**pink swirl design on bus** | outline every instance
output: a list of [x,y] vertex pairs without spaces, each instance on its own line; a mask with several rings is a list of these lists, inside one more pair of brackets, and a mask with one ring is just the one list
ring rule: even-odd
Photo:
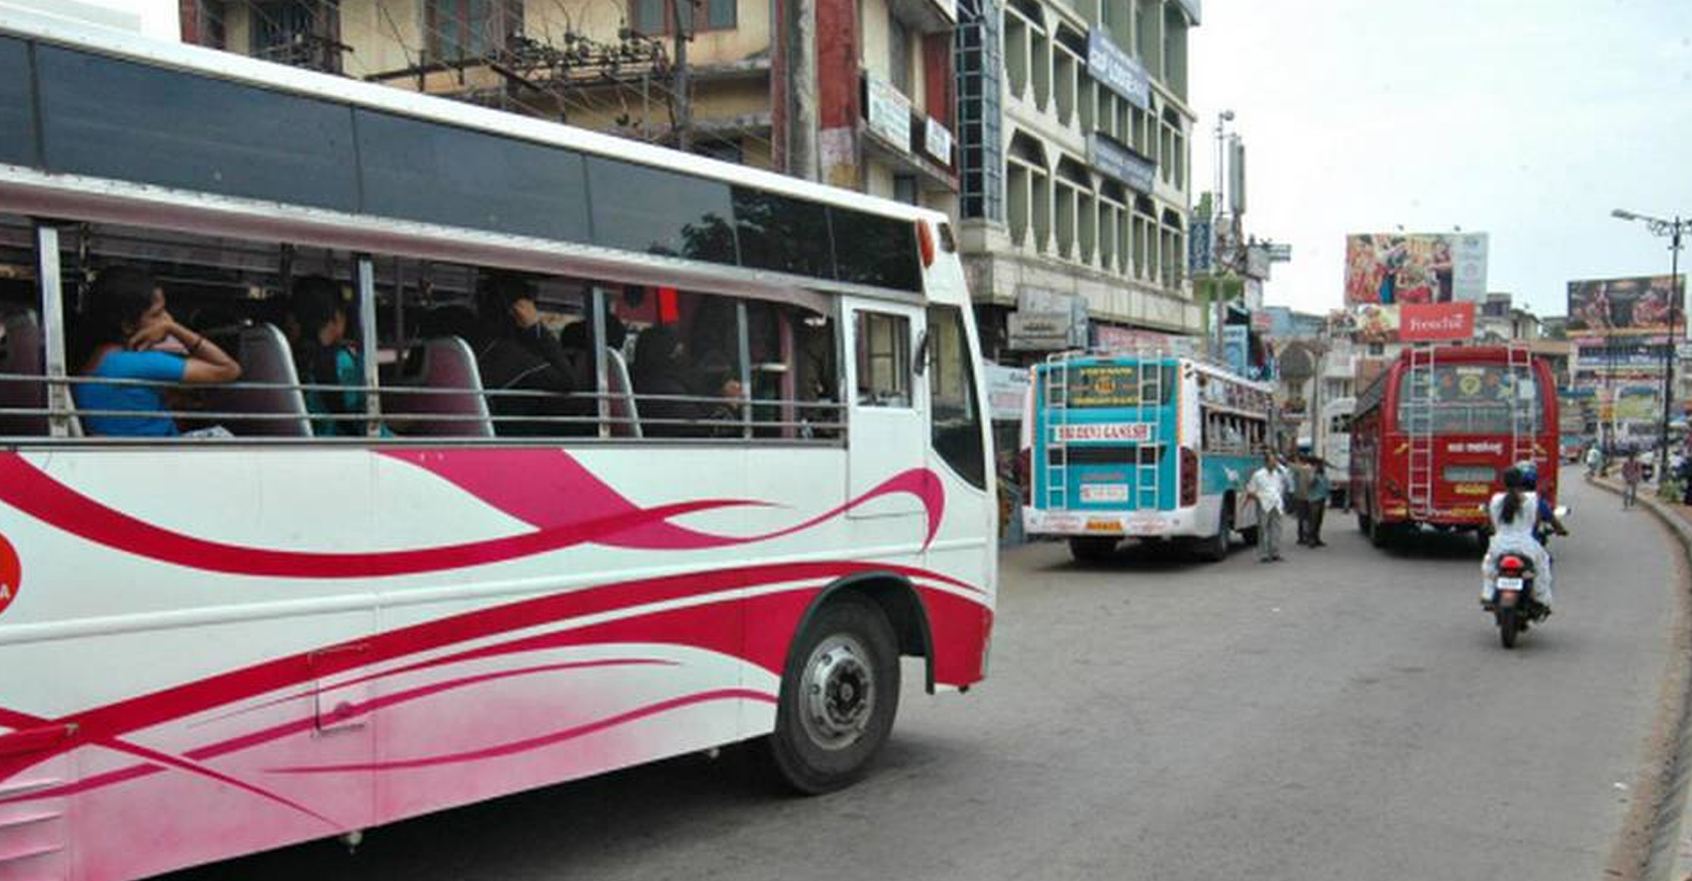
[[534,531],[493,539],[409,550],[358,553],[289,551],[211,541],[160,527],[113,509],[55,480],[17,453],[0,454],[0,501],[84,540],[142,557],[189,568],[231,574],[293,578],[338,579],[412,575],[498,563],[590,543],[634,550],[696,550],[753,544],[801,532],[884,496],[906,494],[920,500],[928,516],[924,547],[936,536],[945,508],[943,485],[929,468],[902,471],[847,503],[783,529],[753,536],[725,536],[684,528],[669,521],[686,514],[735,507],[773,507],[773,503],[738,499],[705,499],[642,508],[614,491],[562,450],[419,450],[383,454],[433,473],[479,500],[534,526]]

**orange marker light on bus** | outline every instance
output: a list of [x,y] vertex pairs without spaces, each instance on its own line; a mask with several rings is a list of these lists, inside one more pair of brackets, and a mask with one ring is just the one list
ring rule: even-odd
[[935,257],[935,246],[932,229],[926,221],[920,220],[916,221],[922,263],[925,268],[933,266]]

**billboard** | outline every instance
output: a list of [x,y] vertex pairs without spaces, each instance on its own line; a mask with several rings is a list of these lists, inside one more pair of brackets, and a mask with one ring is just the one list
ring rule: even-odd
[[1405,342],[1422,342],[1468,340],[1474,337],[1476,307],[1474,303],[1464,302],[1422,304],[1406,303],[1400,306],[1399,340]]
[[[1682,305],[1673,278],[1664,276],[1569,281],[1568,286],[1568,317],[1567,332],[1572,336],[1668,335],[1671,321],[1677,324],[1684,318]],[[1674,306],[1671,320],[1671,302]]]
[[1399,310],[1395,307],[1376,304],[1357,306],[1353,314],[1353,325],[1356,341],[1364,343],[1386,343],[1395,342],[1398,337],[1400,317]]
[[1368,304],[1394,305],[1405,303],[1477,302],[1485,298],[1488,242],[1486,233],[1378,233],[1348,235],[1346,250],[1346,302],[1353,305]]

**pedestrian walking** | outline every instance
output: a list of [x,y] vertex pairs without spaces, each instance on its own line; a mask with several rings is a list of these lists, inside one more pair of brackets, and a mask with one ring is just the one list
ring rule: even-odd
[[1314,548],[1326,546],[1321,537],[1321,532],[1330,494],[1330,484],[1325,471],[1325,463],[1322,459],[1314,457],[1310,460],[1310,477],[1306,495],[1306,506],[1309,523],[1307,546]]
[[1286,469],[1280,464],[1277,454],[1272,450],[1264,450],[1263,465],[1249,478],[1247,486],[1247,499],[1257,505],[1258,535],[1260,562],[1277,561],[1283,559],[1279,550],[1282,525],[1285,509],[1285,498],[1289,493],[1289,479]]
[[1632,507],[1636,501],[1638,488],[1642,475],[1642,469],[1635,454],[1629,454],[1622,467],[1622,476],[1624,484],[1623,501],[1624,510]]

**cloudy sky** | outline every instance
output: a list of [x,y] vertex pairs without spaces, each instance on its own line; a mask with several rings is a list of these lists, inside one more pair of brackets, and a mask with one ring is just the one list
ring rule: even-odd
[[1489,290],[1511,292],[1541,315],[1563,313],[1567,279],[1669,272],[1666,241],[1652,238],[1643,227],[1608,217],[1616,207],[1664,217],[1692,208],[1692,1],[1664,0],[1204,0],[1204,23],[1192,36],[1192,98],[1199,117],[1192,164],[1196,191],[1213,187],[1216,114],[1232,108],[1248,149],[1248,232],[1294,245],[1294,263],[1276,266],[1266,300],[1316,312],[1339,305],[1342,297],[1343,242],[1346,232],[1466,230],[1490,232]]

